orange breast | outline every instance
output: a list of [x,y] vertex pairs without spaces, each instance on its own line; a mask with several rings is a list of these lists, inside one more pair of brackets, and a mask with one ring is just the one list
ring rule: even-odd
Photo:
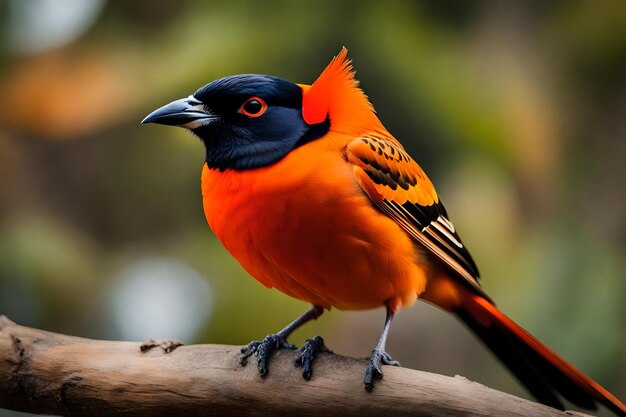
[[220,172],[204,166],[202,177],[202,190],[205,215],[211,228],[227,249],[251,275],[267,287],[273,287],[290,296],[329,308],[350,309],[365,309],[379,306],[388,300],[398,306],[411,305],[426,286],[426,264],[414,243],[396,223],[375,209],[356,183],[351,167],[336,149],[332,149],[323,141],[315,141],[293,151],[276,165],[253,170]]

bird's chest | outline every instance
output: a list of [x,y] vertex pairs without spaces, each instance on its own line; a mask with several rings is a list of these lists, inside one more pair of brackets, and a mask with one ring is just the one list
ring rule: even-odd
[[377,211],[355,181],[351,168],[338,153],[320,156],[317,160],[299,159],[287,160],[271,167],[247,171],[215,171],[204,167],[202,179],[204,211],[210,227],[226,248],[252,276],[268,287],[274,287],[291,296],[327,307],[333,306],[344,309],[369,308],[380,305],[400,290],[414,300],[417,287],[423,287],[423,281],[407,283],[406,278],[415,276],[415,249],[409,238],[393,221]]
[[300,230],[303,224],[302,219],[307,214],[299,211],[300,193],[295,189],[286,190],[286,193],[274,193],[267,190],[259,190],[256,186],[256,181],[246,176],[227,175],[222,178],[203,181],[203,203],[205,215],[208,223],[215,234],[229,251],[245,266],[250,257],[261,256],[263,247],[271,246],[288,246],[297,240],[293,230]]
[[364,198],[356,188],[347,190],[337,186],[336,175],[345,175],[353,182],[348,168],[342,160],[332,169],[339,170],[336,174],[326,173],[335,181],[325,181],[325,175],[318,169],[312,170],[302,165],[289,170],[272,168],[246,171],[232,171],[220,172],[204,168],[202,182],[203,202],[206,219],[216,235],[230,252],[243,264],[253,256],[255,262],[275,251],[284,252],[296,256],[312,257],[332,244],[337,233],[341,231],[342,208],[352,200]]

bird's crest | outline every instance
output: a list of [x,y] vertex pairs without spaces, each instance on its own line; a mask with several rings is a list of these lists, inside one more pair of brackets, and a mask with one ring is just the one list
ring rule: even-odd
[[303,89],[303,117],[307,124],[311,125],[321,123],[330,118],[331,129],[345,131],[357,124],[361,124],[373,128],[372,123],[380,124],[367,97],[359,87],[359,83],[355,78],[355,73],[351,61],[347,57],[347,50],[344,46],[340,52],[330,63],[311,86],[301,85]]

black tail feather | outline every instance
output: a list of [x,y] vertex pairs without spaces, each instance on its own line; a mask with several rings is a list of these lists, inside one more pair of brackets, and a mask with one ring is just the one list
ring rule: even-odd
[[555,353],[503,314],[490,302],[477,295],[470,295],[464,299],[462,306],[454,311],[477,335],[511,371],[539,402],[564,411],[564,407],[556,393],[578,406],[588,409],[596,409],[599,401],[619,416],[626,417],[626,407],[618,399]]

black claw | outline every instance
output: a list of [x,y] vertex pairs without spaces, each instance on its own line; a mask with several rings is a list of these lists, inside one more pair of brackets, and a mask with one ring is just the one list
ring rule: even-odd
[[245,366],[247,363],[248,358],[257,351],[258,346],[260,345],[261,341],[252,341],[247,345],[241,348],[240,353],[241,351],[241,354],[239,358],[239,361],[240,365]]
[[383,377],[382,365],[400,366],[399,362],[392,359],[390,355],[383,351],[377,349],[372,352],[370,360],[365,372],[364,382],[365,390],[370,393],[374,388],[374,384],[376,380],[381,380]]
[[284,337],[278,334],[270,334],[260,341],[251,341],[248,345],[241,348],[241,355],[239,358],[240,365],[245,366],[250,356],[255,354],[257,358],[257,365],[260,375],[263,376],[267,375],[268,371],[268,359],[275,350],[286,349],[297,349],[294,345],[287,342]]
[[401,366],[399,362],[395,360],[386,352],[382,352],[381,361],[381,362],[384,365],[395,366]]
[[295,367],[303,367],[303,378],[308,381],[311,378],[313,370],[313,363],[315,359],[316,353],[320,352],[333,353],[325,345],[322,337],[317,336],[312,339],[307,339],[298,354],[295,360]]

